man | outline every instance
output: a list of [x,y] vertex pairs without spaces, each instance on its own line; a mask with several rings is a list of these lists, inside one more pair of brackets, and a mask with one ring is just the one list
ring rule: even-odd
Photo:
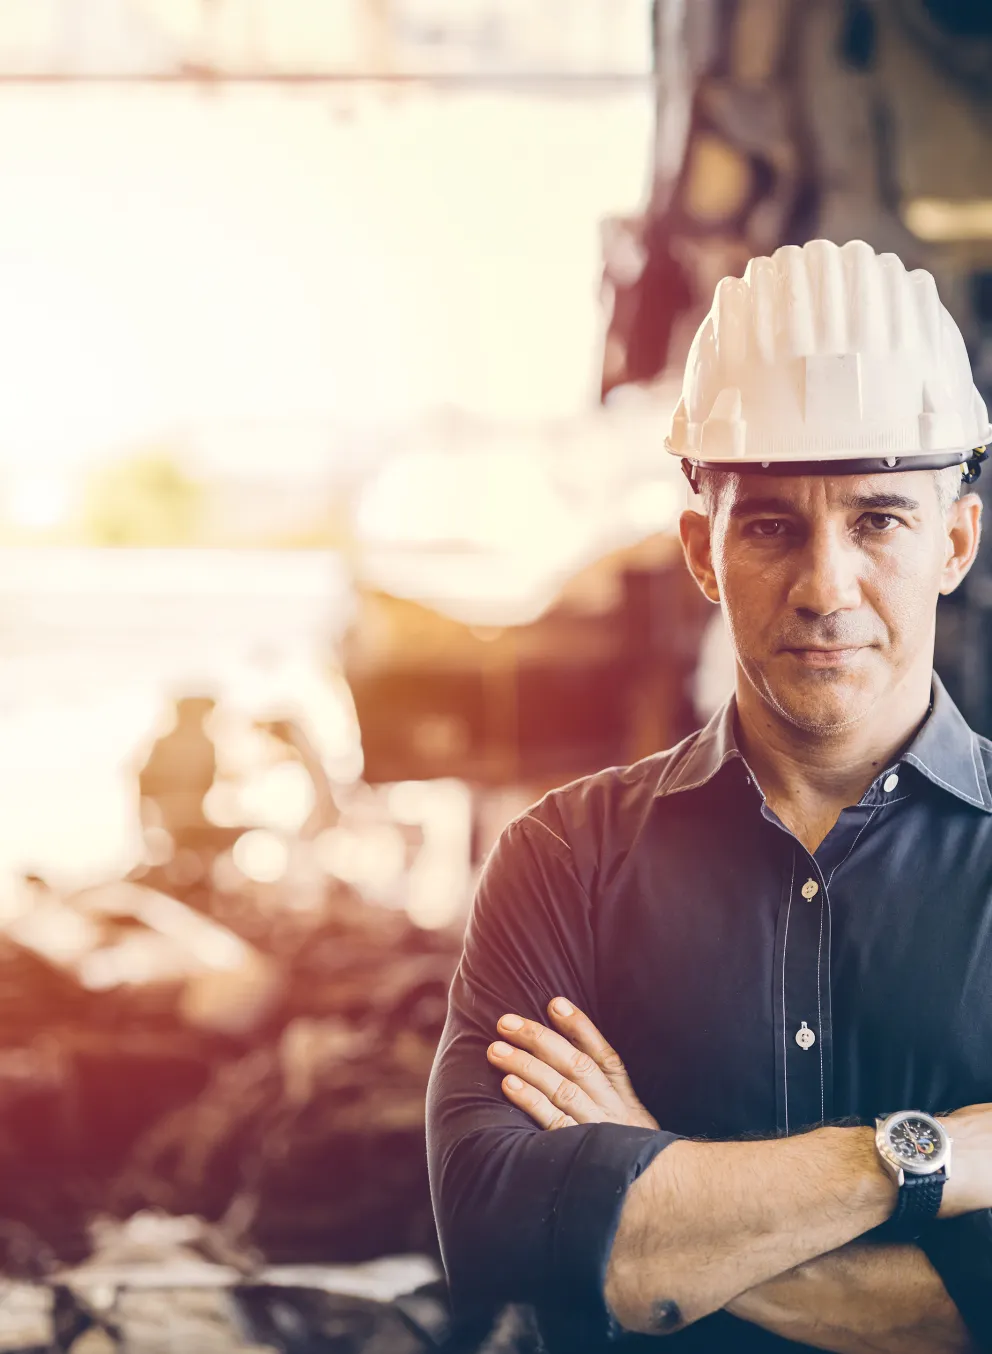
[[204,811],[204,800],[213,784],[217,768],[215,746],[205,725],[215,708],[215,699],[205,696],[186,696],[175,701],[175,721],[171,729],[156,740],[138,773],[139,810],[144,828],[164,828],[169,834],[177,852],[186,848],[197,849],[211,826]]
[[975,478],[991,430],[956,325],[940,304],[932,277],[858,243],[814,242],[751,261],[743,279],[724,279],[693,345],[669,440],[706,509],[681,516],[685,560],[706,596],[723,607],[736,654],[736,694],[705,728],[674,749],[555,790],[507,828],[487,864],[470,918],[428,1093],[428,1156],[443,1254],[456,1305],[486,1308],[511,1299],[535,1303],[551,1350],[652,1347],[660,1334],[684,1350],[972,1351],[992,1344],[992,745],[971,732],[932,671],[936,601],[964,578],[979,546],[980,500],[960,487]]

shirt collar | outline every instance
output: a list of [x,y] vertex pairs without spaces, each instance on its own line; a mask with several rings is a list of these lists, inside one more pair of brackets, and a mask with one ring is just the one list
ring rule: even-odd
[[[978,740],[935,672],[932,681],[932,710],[919,732],[897,763],[908,763],[939,788],[988,813],[992,813],[992,793]],[[663,796],[697,788],[706,784],[729,762],[736,759],[746,766],[735,737],[736,699],[732,693],[691,743],[684,757],[672,759],[661,776],[656,795]],[[879,779],[895,769],[889,766]]]
[[987,812],[992,812],[992,800],[985,763],[978,740],[944,687],[939,677],[934,672],[932,692],[932,712],[900,760],[913,766],[938,787]]
[[735,727],[736,711],[736,696],[732,693],[704,727],[689,743],[688,750],[682,758],[672,757],[665,767],[656,792],[659,797],[697,788],[709,782],[728,761],[738,758],[743,764],[743,755],[737,744]]

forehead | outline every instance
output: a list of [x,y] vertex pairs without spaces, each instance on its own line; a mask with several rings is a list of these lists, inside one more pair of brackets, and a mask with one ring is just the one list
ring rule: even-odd
[[734,517],[768,511],[787,512],[807,516],[856,511],[885,511],[924,512],[938,507],[936,479],[932,471],[922,470],[873,474],[781,475],[718,472],[727,483],[718,486],[720,508]]

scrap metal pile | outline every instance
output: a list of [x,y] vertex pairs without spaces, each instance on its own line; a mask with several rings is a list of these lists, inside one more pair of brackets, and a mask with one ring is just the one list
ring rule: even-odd
[[[26,1284],[20,1300],[49,1332],[43,1342],[27,1341],[0,1322],[0,1349],[69,1349],[98,1329],[105,1341],[123,1337],[128,1321],[155,1325],[148,1310],[206,1320],[202,1305],[222,1308],[232,1350],[235,1329],[268,1347],[304,1350],[367,1348],[356,1333],[378,1331],[376,1348],[406,1352],[428,1347],[390,1303],[363,1297],[345,1280],[338,1295],[321,1291],[327,1266],[353,1266],[384,1256],[413,1257],[411,1289],[439,1271],[424,1148],[424,1094],[461,932],[420,929],[399,912],[367,904],[351,888],[330,878],[319,914],[254,915],[250,942],[226,925],[141,883],[125,881],[62,899],[33,879],[35,931],[46,916],[69,938],[75,916],[88,941],[68,959],[47,957],[43,945],[0,932],[0,1273]],[[90,1289],[105,1291],[98,1231],[149,1212],[163,1220],[196,1214],[210,1241],[196,1250],[213,1268],[186,1292],[144,1294],[128,1254],[116,1277],[127,1321],[95,1310]],[[227,965],[93,990],[84,983],[123,942],[177,947],[179,937],[217,954],[227,945]],[[443,1282],[411,1302],[449,1326]],[[272,1266],[314,1266],[314,1274],[293,1284],[272,1276]],[[154,1288],[184,1286],[156,1265]],[[64,1276],[82,1263],[90,1279],[82,1287]],[[0,1304],[16,1313],[18,1304],[9,1292]]]
[[[423,1144],[424,1092],[460,942],[457,932],[421,930],[400,913],[367,905],[347,886],[330,881],[328,906],[314,925],[301,924],[270,954],[207,918],[196,918],[243,949],[249,989],[260,996],[252,1025],[240,1031],[215,1017],[223,1003],[203,999],[217,973],[87,991],[70,966],[55,963],[9,935],[0,935],[0,1010],[5,1040],[0,1056],[0,1215],[4,1223],[0,1264],[6,1272],[42,1272],[55,1259],[73,1263],[88,1254],[87,1222],[96,1212],[125,1217],[146,1206],[218,1220],[237,1216],[238,1240],[257,1248],[270,1262],[314,1259],[349,1263],[387,1254],[436,1251]],[[140,918],[151,900],[193,913],[184,904],[132,883],[107,926],[132,932],[151,931]],[[229,996],[243,1012],[246,989],[233,982]]]
[[95,1254],[82,1266],[61,1269],[44,1284],[5,1281],[0,1288],[0,1350],[7,1354],[170,1354],[176,1348],[202,1354],[404,1354],[537,1354],[540,1346],[532,1309],[507,1305],[491,1319],[452,1318],[444,1282],[429,1259],[417,1256],[393,1257],[356,1266],[261,1266],[249,1253],[233,1251],[224,1233],[196,1218],[173,1218],[148,1212],[121,1224],[99,1219],[90,1230]]
[[3,1293],[11,1305],[0,1314],[0,1348],[7,1354],[80,1354],[171,1354],[176,1348],[202,1354],[436,1354],[539,1354],[543,1349],[531,1311],[522,1307],[506,1307],[486,1331],[452,1324],[444,1302],[434,1291],[418,1290],[389,1302],[309,1288],[261,1284],[226,1288],[144,1292],[133,1288],[123,1290],[111,1317],[96,1311],[65,1286],[56,1285],[49,1291],[19,1287]]
[[[112,1354],[113,1350],[284,1351],[288,1354],[411,1354],[442,1349],[452,1354],[531,1354],[538,1346],[531,1309],[514,1306],[479,1320],[452,1317],[439,1259],[429,1196],[424,1139],[424,1093],[462,933],[417,928],[400,912],[367,904],[351,888],[331,880],[319,921],[255,916],[251,944],[210,918],[141,884],[126,881],[60,900],[34,879],[34,917],[104,919],[92,930],[97,946],[55,963],[32,946],[0,932],[0,1276],[0,1349],[6,1354]],[[187,936],[225,938],[241,965],[205,973],[192,965],[180,976],[92,991],[78,977],[121,943],[119,932],[165,946],[185,929]]]

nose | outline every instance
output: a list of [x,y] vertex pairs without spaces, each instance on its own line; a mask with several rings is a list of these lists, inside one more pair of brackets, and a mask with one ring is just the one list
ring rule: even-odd
[[861,555],[842,527],[828,522],[815,525],[801,549],[795,553],[796,571],[789,590],[788,603],[798,611],[822,617],[838,612],[857,609],[862,602],[860,573]]

